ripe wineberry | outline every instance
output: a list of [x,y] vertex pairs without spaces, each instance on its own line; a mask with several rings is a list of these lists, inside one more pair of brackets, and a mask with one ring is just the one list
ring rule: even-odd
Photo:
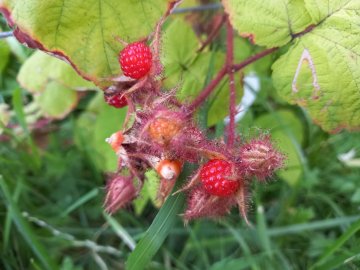
[[139,79],[147,75],[151,68],[152,64],[152,54],[150,48],[143,42],[136,42],[128,45],[120,52],[119,59],[120,65],[123,72],[125,76],[135,79]]
[[233,194],[238,190],[239,186],[239,182],[234,180],[229,179],[232,175],[232,164],[224,160],[216,159],[212,159],[203,166],[200,171],[200,178],[205,190],[212,195],[224,197],[229,196]]
[[125,97],[126,96],[122,96],[118,94],[116,95],[108,96],[110,95],[104,95],[105,102],[111,106],[115,107],[116,108],[122,108],[126,106],[127,106],[127,101]]

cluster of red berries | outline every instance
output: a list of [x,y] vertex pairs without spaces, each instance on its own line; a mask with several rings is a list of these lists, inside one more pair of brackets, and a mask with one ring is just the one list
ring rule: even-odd
[[[147,75],[151,69],[152,63],[152,53],[149,47],[143,42],[136,42],[128,45],[120,52],[119,59],[120,66],[122,70],[124,75],[130,78],[135,79],[139,79]],[[112,106],[116,108],[122,108],[127,105],[127,101],[124,95],[117,94],[111,95],[104,95],[105,102]]]
[[[185,162],[200,164],[199,168],[178,192],[186,191],[188,195],[188,205],[184,215],[185,220],[203,217],[219,217],[229,212],[232,206],[236,205],[247,222],[246,211],[248,196],[248,187],[251,180],[255,177],[260,180],[266,179],[272,175],[274,171],[282,166],[284,156],[273,147],[268,136],[263,136],[246,143],[237,142],[230,148],[223,141],[209,140],[193,121],[186,110],[186,105],[179,103],[172,91],[162,91],[161,84],[156,78],[153,62],[158,61],[158,52],[152,53],[150,47],[143,42],[136,42],[127,46],[120,52],[119,60],[123,73],[126,77],[105,91],[105,99],[108,104],[118,108],[129,105],[128,114],[123,130],[112,135],[107,141],[117,154],[119,161],[119,170],[117,174],[111,175],[107,190],[105,205],[108,212],[115,212],[138,196],[145,180],[145,172],[151,168],[157,171],[160,177],[158,196],[160,202],[164,201],[171,192]],[[127,126],[130,121],[131,125]]]

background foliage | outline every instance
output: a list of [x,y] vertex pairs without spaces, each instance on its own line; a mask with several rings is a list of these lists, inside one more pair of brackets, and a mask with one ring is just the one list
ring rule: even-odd
[[[72,1],[70,6],[61,5],[61,1],[50,1],[41,6],[38,1],[6,1],[0,3],[13,11],[13,18],[23,31],[35,38],[45,49],[70,58],[74,67],[92,82],[82,79],[69,64],[41,52],[25,48],[13,38],[0,40],[0,166],[1,269],[122,269],[127,259],[132,269],[140,269],[142,264],[151,269],[353,269],[359,268],[360,190],[360,133],[343,131],[335,135],[323,131],[358,126],[358,90],[359,67],[357,63],[359,53],[359,1],[332,1],[331,6],[314,5],[315,1],[272,1],[271,11],[260,5],[264,1],[222,1],[235,27],[244,37],[253,32],[255,43],[267,47],[282,46],[280,50],[247,67],[242,74],[237,75],[239,101],[244,89],[256,91],[250,80],[245,79],[244,87],[240,83],[242,76],[256,79],[260,87],[255,102],[236,125],[245,138],[262,130],[271,133],[278,145],[288,156],[286,167],[266,186],[254,184],[254,198],[250,212],[251,228],[247,227],[235,211],[227,218],[220,221],[196,221],[185,227],[176,214],[183,206],[183,197],[172,197],[159,212],[155,198],[156,175],[149,171],[148,187],[132,207],[111,217],[102,212],[105,173],[116,169],[116,159],[111,149],[103,140],[121,127],[127,109],[117,110],[106,105],[99,87],[107,84],[106,78],[120,73],[116,56],[121,47],[113,36],[133,40],[150,33],[166,7],[166,1],[134,1],[134,6],[123,0],[111,7],[108,1],[99,1],[99,6],[85,7],[83,1]],[[164,28],[162,58],[165,68],[165,87],[179,87],[179,98],[186,101],[196,96],[222,66],[226,51],[223,31],[207,50],[196,53],[204,38],[190,26],[197,20],[205,25],[213,13],[221,11],[219,2],[206,7],[217,7],[197,13],[176,13],[170,16]],[[228,88],[225,79],[205,105],[198,119],[203,127],[212,127],[209,136],[220,136],[224,129],[223,119],[227,113]],[[235,41],[236,63],[263,49],[238,36]],[[291,93],[291,83],[305,46],[312,54],[301,67],[297,83],[303,87],[296,93]],[[320,99],[314,99],[314,74],[308,63],[313,59],[320,89]],[[185,1],[177,10],[198,5],[197,1]],[[300,36],[293,36],[315,25],[315,30]],[[9,29],[2,16],[0,28]],[[264,26],[262,21],[275,26],[275,30]],[[317,118],[323,129],[313,123],[312,118]],[[308,111],[290,104],[306,105]],[[129,255],[141,238],[137,251]],[[77,46],[78,42],[87,43],[85,47]],[[80,21],[87,15],[92,20]],[[256,18],[251,12],[256,8]],[[271,35],[277,29],[284,29]]]

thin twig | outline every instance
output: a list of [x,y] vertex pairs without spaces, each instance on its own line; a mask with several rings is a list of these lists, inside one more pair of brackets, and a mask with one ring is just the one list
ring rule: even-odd
[[187,109],[189,115],[191,115],[206,99],[213,91],[227,73],[227,69],[225,65],[218,73],[216,77],[209,83],[197,97],[186,109]]
[[108,268],[105,262],[98,253],[94,252],[92,252],[92,257],[93,255],[94,260],[97,264],[98,265],[100,270],[108,270]]
[[123,254],[116,249],[110,246],[102,246],[90,240],[77,240],[74,236],[67,233],[62,232],[43,221],[35,217],[31,216],[27,212],[23,212],[22,214],[26,219],[35,224],[50,231],[54,236],[60,237],[65,240],[71,242],[74,247],[84,247],[89,249],[93,252],[96,253],[101,252],[106,253],[117,256],[121,256]]
[[[187,111],[189,116],[199,107],[214,90],[216,87],[227,73],[228,67],[225,65],[218,73],[214,79],[206,86],[195,100],[189,105],[185,108]],[[267,49],[257,54],[246,59],[242,62],[238,64],[233,65],[232,68],[233,73],[238,71],[242,69],[256,61],[270,54],[278,49],[276,46],[275,48],[273,48]]]
[[209,34],[208,38],[204,41],[202,45],[197,51],[197,52],[201,52],[207,45],[211,43],[218,34],[222,26],[226,20],[226,15],[223,15],[222,17],[211,33]]
[[9,32],[0,32],[0,39],[9,37],[13,36],[13,32],[11,31],[7,31]]
[[229,89],[230,93],[229,98],[230,96],[229,105],[229,118],[230,120],[228,128],[228,137],[227,144],[230,149],[233,145],[235,140],[235,125],[236,103],[236,93],[234,77],[233,63],[234,55],[234,40],[233,29],[231,25],[229,20],[227,20],[227,51],[226,60],[227,72],[229,76]]
[[197,6],[184,8],[177,8],[171,12],[173,13],[171,14],[177,14],[191,12],[201,12],[211,10],[216,10],[222,8],[222,5],[219,3],[213,3],[215,4],[210,4]]
[[251,64],[256,61],[270,54],[278,49],[279,48],[275,47],[273,48],[267,49],[257,54],[246,59],[240,63],[238,64],[233,65],[233,69],[235,73],[236,72],[242,69],[250,64]]

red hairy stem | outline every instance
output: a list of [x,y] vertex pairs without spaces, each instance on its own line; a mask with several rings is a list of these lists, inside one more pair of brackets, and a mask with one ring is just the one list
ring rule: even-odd
[[220,20],[219,20],[217,25],[215,27],[213,31],[209,34],[208,38],[204,41],[202,45],[197,51],[197,52],[201,52],[205,47],[211,43],[218,34],[222,26],[226,20],[226,15],[223,15]]
[[227,72],[229,76],[229,89],[230,93],[229,108],[229,118],[230,120],[228,128],[228,137],[227,144],[230,149],[233,145],[235,140],[235,125],[236,103],[236,90],[234,78],[233,62],[234,54],[234,40],[233,29],[228,19],[227,21],[227,51],[226,60]]
[[189,115],[191,115],[206,99],[213,91],[227,73],[227,69],[226,66],[221,69],[213,80],[208,84],[194,101],[186,108],[188,112]]
[[[187,110],[189,115],[191,115],[206,99],[214,90],[216,87],[221,81],[226,74],[228,69],[225,65],[218,73],[214,79],[207,85],[199,95],[191,104],[186,107]],[[261,52],[246,59],[242,62],[238,64],[233,64],[232,69],[233,73],[238,71],[242,69],[256,61],[270,54],[278,49],[279,48],[275,47],[273,48],[267,49]]]
[[[178,4],[182,2],[182,0],[176,0],[168,3],[168,8],[163,16],[158,23],[157,23],[155,32],[153,33],[154,37],[153,42],[153,47],[154,53],[157,57],[158,56],[160,55],[161,41],[161,29],[167,17],[168,17]],[[158,59],[155,63],[155,69],[157,74],[161,74],[163,68],[159,60]],[[148,38],[148,40],[152,38],[151,34]]]
[[273,47],[275,48],[270,48],[263,51],[246,59],[245,60],[238,64],[233,65],[233,71],[236,72],[242,69],[250,64],[251,64],[256,61],[270,54],[278,49],[277,47]]

